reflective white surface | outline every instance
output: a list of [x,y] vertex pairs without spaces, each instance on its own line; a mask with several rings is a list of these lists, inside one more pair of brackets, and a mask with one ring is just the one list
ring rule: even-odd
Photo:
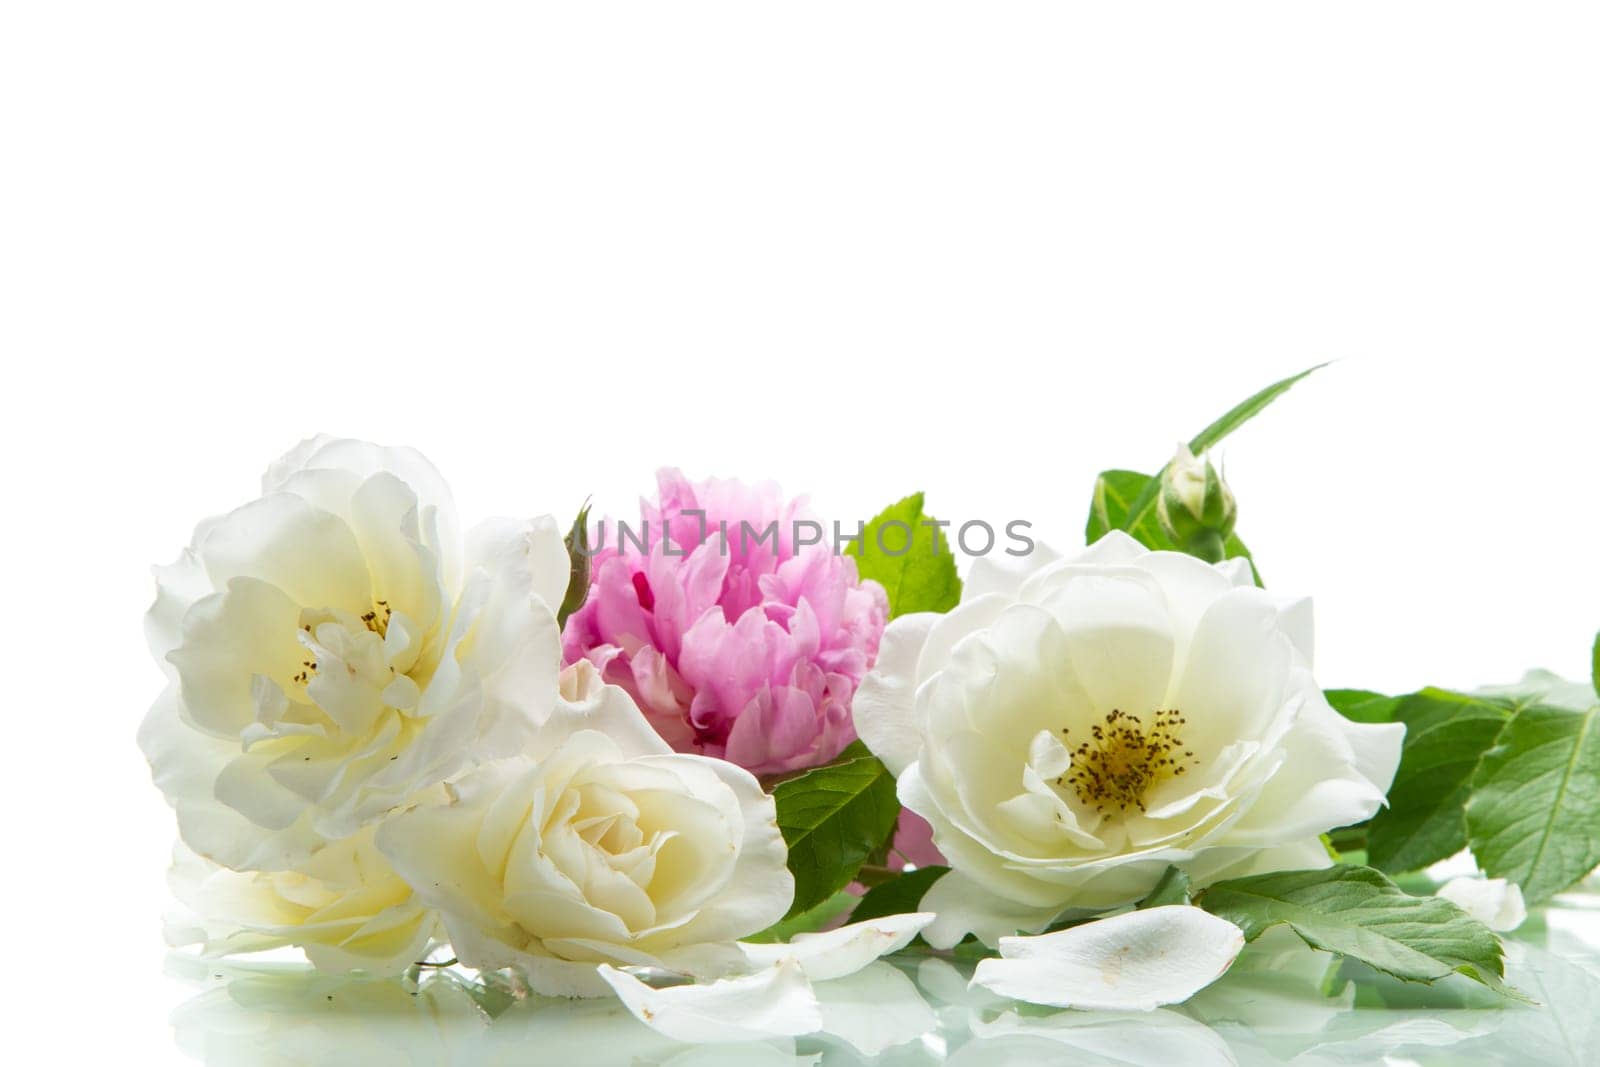
[[1592,879],[1583,892],[1568,893],[1532,917],[1507,943],[1507,979],[1536,1004],[1511,1003],[1462,978],[1431,987],[1408,985],[1306,948],[1285,931],[1275,931],[1249,947],[1229,974],[1182,1007],[1146,1013],[1105,1013],[1032,1008],[966,988],[971,964],[913,950],[817,989],[824,1002],[825,1033],[736,1045],[689,1046],[658,1036],[613,1001],[561,1001],[522,996],[509,980],[443,972],[428,974],[418,983],[321,977],[302,965],[203,961],[173,955],[168,966],[196,991],[171,1017],[177,1045],[190,1058],[210,1065],[719,1064],[994,1064],[1089,1063],[1170,1065],[1249,1064],[1491,1063],[1592,1065],[1600,1062],[1600,885]]

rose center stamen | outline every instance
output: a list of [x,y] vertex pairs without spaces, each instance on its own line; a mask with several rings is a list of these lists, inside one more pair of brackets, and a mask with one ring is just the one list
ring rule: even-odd
[[[1144,796],[1153,785],[1162,780],[1183,775],[1196,761],[1177,732],[1187,722],[1177,709],[1157,710],[1149,727],[1138,716],[1115,709],[1090,728],[1091,737],[1070,750],[1071,763],[1068,772],[1056,779],[1056,784],[1071,789],[1083,804],[1103,815],[1111,811],[1145,810]],[[1062,728],[1063,736],[1071,736],[1068,728]]]
[[385,600],[376,600],[373,610],[362,615],[361,619],[367,629],[381,637],[386,637],[388,625],[393,611]]

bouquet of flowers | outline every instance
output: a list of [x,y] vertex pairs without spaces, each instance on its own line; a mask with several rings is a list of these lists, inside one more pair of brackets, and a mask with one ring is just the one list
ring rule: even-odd
[[[462,535],[445,480],[414,450],[317,436],[269,467],[260,498],[200,524],[189,547],[162,569],[146,632],[169,681],[140,728],[139,743],[178,821],[170,941],[219,954],[296,946],[318,969],[393,974],[446,964],[511,974],[535,995],[618,998],[645,1025],[684,1041],[819,1031],[826,988],[892,952],[917,951],[976,961],[971,981],[1004,998],[1063,1007],[1144,1010],[1183,1001],[1226,971],[1245,944],[1275,926],[1403,979],[1429,983],[1458,973],[1509,995],[1497,932],[1600,865],[1600,735],[1595,687],[1536,672],[1509,688],[1391,694],[1320,688],[1313,673],[1311,602],[1268,590],[1236,530],[1236,500],[1206,453],[1311,371],[1259,391],[1196,435],[1156,474],[1107,469],[1092,488],[1084,549],[1061,551],[1033,540],[1027,522],[954,524],[931,518],[917,492],[850,530],[767,484],[691,479],[667,469],[636,516],[485,520]],[[1478,872],[1417,896],[1393,880],[1467,850]]]

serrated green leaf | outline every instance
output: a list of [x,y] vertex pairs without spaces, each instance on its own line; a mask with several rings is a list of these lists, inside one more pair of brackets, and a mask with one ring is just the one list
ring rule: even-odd
[[860,577],[880,582],[888,594],[891,618],[919,611],[947,612],[959,603],[961,588],[952,548],[939,528],[927,524],[935,521],[923,512],[924,495],[919,491],[887,507],[866,525],[859,540],[850,542],[845,553],[855,559]]
[[1429,688],[1400,700],[1393,715],[1407,727],[1399,766],[1388,796],[1388,805],[1369,821],[1366,842],[1370,864],[1393,874],[1419,869],[1458,852],[1468,844],[1463,810],[1469,796],[1474,770],[1511,715],[1512,706],[1503,699],[1481,697]]
[[935,882],[949,871],[949,867],[933,865],[905,872],[871,889],[862,896],[852,916],[852,923],[886,916],[919,911],[922,898]]
[[[1189,450],[1197,456],[1219,443],[1230,434],[1252,418],[1299,381],[1327,364],[1323,363],[1272,384],[1238,404],[1208,426],[1188,442]],[[1118,528],[1128,529],[1141,523],[1153,513],[1160,475],[1166,470],[1164,466],[1139,493],[1131,503],[1126,524]]]
[[1519,709],[1478,765],[1466,809],[1467,834],[1475,858],[1488,875],[1517,882],[1529,904],[1541,902],[1600,867],[1600,729],[1595,728],[1600,707],[1582,711],[1537,705]]
[[[1103,471],[1096,480],[1086,530],[1086,543],[1092,544],[1113,529],[1123,529],[1148,549],[1166,551],[1179,551],[1161,527],[1155,511],[1151,509],[1130,527],[1126,525],[1134,501],[1152,480],[1150,475],[1128,470]],[[1225,558],[1244,558],[1250,562],[1258,585],[1262,583],[1250,552],[1236,534],[1230,534],[1224,542]]]
[[788,863],[795,880],[795,897],[787,918],[810,910],[852,881],[864,861],[893,833],[899,811],[894,778],[877,758],[867,755],[847,759],[814,769],[773,788],[778,824],[788,846]]
[[1370,691],[1353,689],[1330,689],[1324,691],[1324,696],[1340,714],[1351,721],[1370,724],[1393,723],[1398,708],[1404,698],[1385,695]]
[[1448,901],[1435,897],[1410,897],[1382,873],[1371,868],[1338,865],[1320,870],[1273,873],[1215,883],[1197,901],[1205,910],[1239,925],[1250,941],[1275,925],[1286,924],[1312,947],[1349,956],[1396,977],[1413,981],[1434,981],[1458,972],[1498,989],[1503,972],[1502,947],[1493,932]]
[[1169,866],[1152,891],[1137,904],[1137,910],[1141,910],[1168,905],[1182,905],[1190,903],[1190,880],[1187,874],[1176,866]]

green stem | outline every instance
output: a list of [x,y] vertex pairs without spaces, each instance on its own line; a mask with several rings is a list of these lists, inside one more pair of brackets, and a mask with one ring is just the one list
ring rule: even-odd
[[1216,530],[1202,530],[1194,535],[1185,548],[1188,553],[1208,563],[1214,564],[1222,561],[1226,557],[1224,539]]
[[881,885],[899,876],[899,872],[885,866],[870,864],[865,864],[858,870],[855,880],[869,887]]
[[1328,834],[1329,842],[1334,849],[1341,853],[1367,849],[1367,828],[1365,824],[1360,825],[1344,827],[1333,831]]

